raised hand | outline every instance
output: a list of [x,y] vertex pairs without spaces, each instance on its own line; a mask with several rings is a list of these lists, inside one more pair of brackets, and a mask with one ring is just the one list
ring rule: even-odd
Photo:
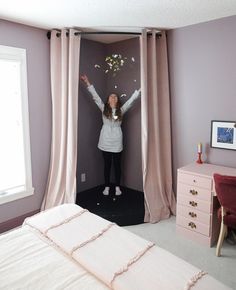
[[88,78],[87,75],[81,75],[80,78],[87,86],[90,86],[90,83]]

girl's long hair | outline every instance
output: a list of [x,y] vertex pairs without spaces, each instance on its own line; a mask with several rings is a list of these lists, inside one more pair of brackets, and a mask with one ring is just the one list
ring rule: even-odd
[[[104,110],[103,113],[106,118],[111,119],[112,119],[112,109],[109,103],[109,97],[111,94],[107,97],[107,98],[106,102],[104,106]],[[117,116],[118,118],[114,120],[117,121],[122,121],[122,120],[121,103],[119,98],[117,94],[115,93],[111,93],[117,96],[117,102],[115,116]]]

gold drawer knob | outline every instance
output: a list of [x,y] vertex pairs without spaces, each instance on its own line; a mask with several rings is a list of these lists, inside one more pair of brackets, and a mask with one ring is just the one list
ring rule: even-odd
[[191,201],[189,201],[189,204],[194,207],[198,206],[197,205],[197,202]]
[[192,222],[189,222],[188,226],[192,228],[192,229],[195,228],[196,230],[196,224]]
[[193,195],[197,195],[198,193],[199,192],[193,189],[189,189],[191,190],[189,192]]
[[197,217],[197,214],[193,212],[189,212],[189,216],[191,216],[193,218]]

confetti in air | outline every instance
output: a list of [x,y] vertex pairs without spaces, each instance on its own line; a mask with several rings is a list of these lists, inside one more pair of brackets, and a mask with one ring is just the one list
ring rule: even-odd
[[[106,56],[105,58],[105,62],[107,66],[107,68],[105,70],[106,75],[107,73],[111,72],[113,77],[115,77],[117,74],[117,72],[121,71],[122,67],[124,67],[127,62],[128,58],[126,57],[124,57],[120,54],[113,54],[109,56]],[[133,58],[132,57],[134,63],[134,56]]]
[[114,86],[115,90],[118,86],[116,85]]
[[105,57],[105,67],[102,65],[96,64],[93,66],[97,69],[102,69],[105,74],[107,74],[111,73],[112,77],[116,77],[117,73],[119,73],[122,69],[124,67],[130,63],[135,63],[135,58],[133,57],[129,57],[129,58],[125,56],[123,57],[121,54],[115,53]]
[[124,94],[121,94],[120,98],[126,97],[128,95]]
[[135,82],[138,80],[134,79],[134,83]]

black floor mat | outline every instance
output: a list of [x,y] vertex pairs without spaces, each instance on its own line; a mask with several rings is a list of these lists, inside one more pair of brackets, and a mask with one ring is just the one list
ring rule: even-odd
[[78,193],[76,203],[82,207],[87,209],[91,212],[96,214],[112,222],[114,222],[121,226],[128,225],[132,225],[139,224],[144,222],[144,196],[143,192],[138,191],[124,187],[121,187],[122,193],[120,196],[115,196],[115,190],[113,185],[110,189],[110,192],[108,196],[103,195],[104,186],[100,185],[91,189]]

